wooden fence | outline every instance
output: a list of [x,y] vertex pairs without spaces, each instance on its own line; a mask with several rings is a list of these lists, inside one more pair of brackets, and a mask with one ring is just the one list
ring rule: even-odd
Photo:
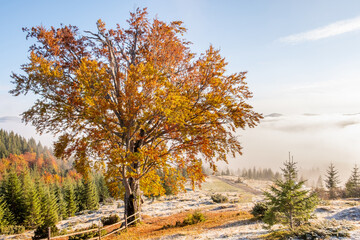
[[[68,239],[68,237],[86,233],[93,232],[98,232],[98,236],[93,238],[88,239],[91,240],[103,239],[124,229],[128,227],[128,226],[136,221],[141,220],[141,217],[140,212],[138,212],[130,216],[126,217],[121,221],[114,224],[101,227],[100,223],[99,226],[100,227],[91,229],[78,232],[74,232],[69,234],[51,237],[51,229],[49,226],[48,231],[48,238],[40,239],[43,240],[53,240],[58,239],[56,240],[64,239]],[[105,230],[110,231],[105,234],[105,235],[101,236],[102,229],[103,230]],[[129,218],[134,217],[135,215],[135,219],[133,221],[129,222],[128,221]],[[138,215],[138,218],[136,218],[136,215]]]

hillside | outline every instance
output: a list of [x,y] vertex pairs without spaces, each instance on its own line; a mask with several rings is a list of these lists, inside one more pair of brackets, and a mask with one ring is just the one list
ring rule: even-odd
[[[48,227],[53,226],[60,221],[73,216],[80,211],[95,210],[99,209],[99,204],[110,198],[110,195],[104,177],[101,173],[90,173],[86,179],[76,171],[69,162],[65,162],[55,158],[50,149],[41,145],[41,143],[36,143],[34,139],[27,140],[23,137],[13,133],[0,130],[0,154],[2,157],[0,160],[0,234],[2,239],[9,234],[19,234],[28,230],[35,230],[37,239],[45,236]],[[58,231],[55,227],[52,231]]]

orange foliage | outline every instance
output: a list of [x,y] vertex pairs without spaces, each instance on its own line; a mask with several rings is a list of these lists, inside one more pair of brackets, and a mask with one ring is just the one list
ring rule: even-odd
[[[12,154],[7,158],[0,159],[0,180],[1,180],[5,172],[14,167],[17,173],[19,174],[23,172],[28,169],[36,169],[41,175],[44,182],[48,183],[52,183],[56,182],[61,183],[63,182],[63,178],[57,174],[60,170],[56,160],[53,155],[47,154],[45,160],[43,153],[39,157],[33,152],[27,152],[20,155]],[[82,178],[81,174],[78,173],[73,169],[68,171],[67,177],[70,179],[78,180]],[[54,171],[56,172],[52,174],[48,171]]]
[[12,167],[15,167],[16,172],[19,173],[23,171],[28,168],[28,162],[24,159],[23,155],[9,154],[11,155],[7,158],[4,158],[0,160],[0,176],[2,177],[4,173]]
[[127,28],[118,27],[109,30],[101,19],[97,23],[97,32],[80,33],[77,27],[71,25],[48,29],[42,26],[25,29],[29,37],[35,38],[36,43],[30,47],[30,62],[22,65],[23,74],[12,74],[16,87],[10,92],[15,95],[33,92],[40,97],[33,107],[23,114],[25,122],[32,123],[39,132],[49,131],[55,133],[64,133],[55,145],[55,152],[58,157],[75,157],[76,168],[84,174],[94,168],[94,162],[105,162],[108,180],[123,184],[127,196],[139,194],[140,178],[143,188],[155,186],[156,192],[161,193],[155,171],[177,166],[186,169],[193,184],[202,182],[204,178],[201,168],[202,161],[208,162],[215,171],[217,161],[227,161],[227,155],[241,154],[241,145],[236,136],[236,128],[255,127],[262,116],[254,111],[247,101],[252,95],[245,82],[246,72],[228,74],[226,70],[227,63],[218,50],[211,45],[207,51],[197,57],[191,50],[188,41],[182,37],[186,31],[181,21],[167,23],[158,19],[148,20],[146,9],[137,9],[130,17]]

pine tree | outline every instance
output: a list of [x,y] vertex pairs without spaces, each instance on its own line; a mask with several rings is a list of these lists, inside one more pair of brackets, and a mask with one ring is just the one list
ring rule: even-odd
[[353,169],[352,173],[349,179],[346,184],[346,195],[349,197],[360,197],[360,181],[359,170],[356,164]]
[[24,195],[21,183],[14,169],[11,169],[9,173],[5,176],[5,180],[3,182],[2,190],[4,198],[5,201],[10,211],[14,217],[14,223],[18,225],[22,224],[25,218],[26,208]]
[[335,166],[331,163],[327,171],[326,181],[325,179],[326,186],[329,192],[329,197],[330,199],[334,199],[337,197],[337,193],[338,185],[340,181],[339,180],[338,172],[335,168]]
[[95,210],[99,208],[99,204],[98,195],[94,181],[92,178],[89,178],[84,180],[84,199],[85,209],[90,210]]
[[77,210],[76,197],[73,184],[69,182],[69,183],[66,184],[65,188],[65,192],[64,196],[66,203],[66,212],[68,217],[74,216]]
[[297,176],[296,162],[290,160],[284,163],[284,168],[281,169],[283,173],[283,180],[277,179],[274,183],[269,192],[263,192],[267,201],[268,209],[265,213],[263,221],[271,226],[277,223],[288,225],[291,229],[308,220],[317,203],[317,199],[316,195],[311,193],[308,191],[303,189],[305,181],[296,182]]
[[42,211],[43,218],[44,222],[43,225],[48,226],[46,227],[53,226],[57,223],[59,218],[58,213],[58,209],[56,196],[55,195],[52,190],[48,188],[45,193],[45,196],[43,200],[44,203]]
[[21,175],[21,179],[23,190],[25,206],[25,210],[24,225],[25,226],[30,229],[36,228],[38,226],[42,224],[41,207],[41,200],[38,193],[34,180],[28,170],[25,170]]
[[321,176],[322,175],[320,175],[317,181],[316,188],[321,189],[325,188],[324,187],[323,184],[323,180]]
[[110,197],[109,191],[107,186],[106,183],[104,176],[102,174],[98,174],[96,178],[97,182],[96,180],[97,189],[98,189],[99,202],[103,202]]
[[3,198],[3,197],[0,196],[0,227],[6,226],[10,224],[12,224],[13,220],[13,216],[11,212],[10,212],[6,203]]
[[57,202],[57,205],[59,220],[62,220],[67,218],[68,217],[67,210],[67,206],[62,189],[57,182],[56,184],[54,184],[52,188],[53,188],[53,193],[54,191]]
[[33,183],[30,187],[26,201],[27,212],[25,217],[24,224],[26,227],[31,229],[35,228],[39,226],[43,223],[43,219],[41,213],[41,202],[38,191],[37,190]]
[[75,194],[76,200],[77,210],[80,211],[86,210],[85,200],[84,191],[85,193],[83,181],[77,181],[75,187]]
[[43,222],[35,231],[33,239],[43,239],[48,237],[48,229],[50,226],[51,230],[51,233],[53,233],[57,234],[59,230],[56,226],[57,221],[58,223],[59,216],[58,218],[58,213],[57,202],[55,194],[47,187],[42,186],[38,188],[41,189],[41,194],[43,197],[42,201],[43,203],[42,208],[42,212]]

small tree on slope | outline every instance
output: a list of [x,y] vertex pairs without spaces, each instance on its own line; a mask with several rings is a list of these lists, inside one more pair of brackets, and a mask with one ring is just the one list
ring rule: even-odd
[[360,181],[359,170],[356,164],[353,169],[352,173],[349,179],[346,184],[346,195],[349,197],[360,197]]
[[293,160],[285,162],[282,170],[283,174],[283,179],[277,179],[274,183],[269,192],[263,192],[268,202],[269,207],[264,216],[264,222],[271,226],[277,223],[288,225],[291,229],[296,226],[297,226],[306,221],[310,218],[311,214],[315,207],[317,202],[317,196],[303,189],[304,181],[296,182],[297,174],[296,164]]
[[327,171],[327,175],[325,181],[326,186],[329,192],[329,198],[331,199],[335,199],[337,195],[337,193],[338,185],[340,181],[339,180],[338,172],[335,168],[335,166],[331,163]]

